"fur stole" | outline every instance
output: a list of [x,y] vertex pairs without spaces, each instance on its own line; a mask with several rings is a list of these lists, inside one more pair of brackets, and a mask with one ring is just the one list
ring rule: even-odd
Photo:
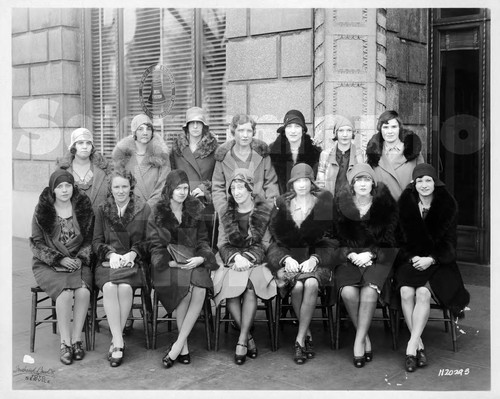
[[383,183],[378,183],[377,191],[373,198],[371,207],[367,213],[362,217],[355,205],[353,196],[349,187],[345,187],[340,193],[338,199],[338,214],[337,231],[343,246],[355,247],[373,245],[387,247],[396,247],[395,233],[398,223],[398,216],[397,205],[389,190]]
[[272,205],[261,196],[257,195],[254,200],[254,207],[250,214],[249,227],[250,233],[248,237],[242,236],[240,232],[237,217],[238,212],[237,205],[232,196],[229,196],[227,205],[222,211],[220,219],[228,240],[229,244],[236,247],[243,248],[253,244],[261,243],[267,229],[269,222],[272,209]]
[[[202,138],[198,144],[196,151],[200,156],[201,158],[205,158],[212,154],[218,147],[218,142],[214,135],[209,132],[206,134],[204,134]],[[188,134],[183,132],[178,135],[177,139],[173,141],[172,151],[176,153],[178,156],[182,156],[182,152],[184,148],[189,147],[189,142],[187,138]]]
[[[422,146],[421,140],[417,134],[409,130],[401,129],[399,137],[404,146],[403,153],[408,162],[417,158],[421,152]],[[377,167],[383,152],[383,139],[381,133],[375,133],[369,141],[366,148],[367,162],[372,168]]]
[[[293,160],[290,148],[290,144],[284,133],[280,134],[270,146],[270,154],[272,163],[278,176],[285,176],[286,174],[287,165],[293,165]],[[296,163],[305,163],[314,168],[319,159],[321,150],[313,144],[311,137],[307,134],[303,133],[301,143],[299,149]]]
[[[156,205],[154,209],[154,220],[157,227],[168,230],[175,236],[177,231],[181,226],[170,207],[170,200],[162,197],[162,198]],[[195,228],[200,220],[202,219],[204,207],[200,200],[189,195],[184,202],[182,210],[182,228]]]
[[[256,152],[263,158],[268,157],[270,152],[269,150],[269,146],[264,142],[258,139],[253,138],[251,145],[252,150]],[[220,162],[223,161],[227,153],[231,151],[232,148],[235,144],[235,140],[233,139],[219,146],[215,152],[215,160]]]
[[317,200],[312,210],[302,223],[299,228],[293,219],[290,210],[290,200],[286,194],[281,196],[276,199],[276,205],[273,217],[270,224],[271,233],[275,239],[286,247],[292,248],[296,247],[299,248],[306,247],[318,242],[332,231],[334,205],[333,196],[329,191],[321,190],[317,194]]
[[[94,215],[90,199],[75,186],[72,202],[76,218],[85,241],[89,234],[92,234],[92,227]],[[42,192],[39,198],[39,201],[35,209],[35,216],[38,223],[44,232],[51,235],[55,228],[57,223],[57,213],[53,203],[50,197],[50,188],[46,187]]]
[[[158,134],[154,134],[153,139],[147,144],[146,153],[144,161],[152,167],[159,168],[167,165],[169,161],[169,150],[162,138]],[[136,151],[136,147],[134,137],[130,135],[119,141],[113,150],[112,157],[115,167],[121,168],[125,168],[129,161]]]
[[106,201],[99,206],[102,208],[104,216],[109,222],[114,231],[126,231],[126,227],[135,217],[139,212],[141,212],[146,204],[142,199],[136,196],[132,196],[128,204],[124,214],[121,219],[118,215],[118,211],[117,206],[113,197],[109,196]]
[[433,248],[433,243],[439,242],[447,233],[450,228],[455,228],[456,219],[458,211],[457,203],[445,187],[436,187],[434,193],[432,204],[425,219],[422,219],[418,205],[419,200],[418,193],[414,191],[413,187],[409,186],[403,192],[399,200],[399,205],[401,225],[405,235],[406,242],[413,247],[423,248]]
[[[109,163],[105,157],[96,151],[91,158],[91,162],[94,167],[103,170],[106,175],[110,173],[111,167]],[[56,162],[56,167],[63,169],[69,169],[72,165],[74,157],[69,151],[62,158],[58,158]]]

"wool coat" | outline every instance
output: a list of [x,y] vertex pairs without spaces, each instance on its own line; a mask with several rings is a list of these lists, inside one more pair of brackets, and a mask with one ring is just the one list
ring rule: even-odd
[[[149,279],[147,267],[148,259],[147,222],[152,210],[140,197],[132,196],[122,217],[118,216],[118,210],[114,198],[110,196],[104,203],[100,205],[96,215],[92,247],[97,259],[97,266],[95,272],[95,283],[100,290],[106,282],[125,283],[135,287],[143,286],[147,288]],[[133,268],[127,267],[113,269],[108,266],[103,266],[103,262],[109,261],[109,256],[113,253],[123,255],[131,251],[137,252]]]
[[[58,222],[58,216],[51,197],[50,188],[46,187],[41,194],[33,216],[32,225],[32,235],[30,239],[30,247],[33,253],[32,266],[35,279],[37,283],[54,301],[64,289],[74,289],[82,287],[82,280],[89,289],[92,285],[92,273],[90,267],[90,261],[93,225],[93,214],[90,199],[75,187],[72,201],[73,211],[73,221],[77,235],[66,244],[66,249],[61,248],[62,244],[58,242],[61,231]],[[82,267],[78,270],[71,272],[57,272],[52,268],[60,265],[60,261],[65,257],[78,258],[82,263]]]
[[294,163],[290,147],[290,144],[284,132],[279,134],[275,141],[270,146],[270,151],[271,161],[277,175],[280,194],[284,194],[287,190],[287,183],[290,178],[291,170],[295,164],[300,163],[306,163],[316,172],[321,151],[321,149],[314,145],[310,136],[304,132],[302,135],[301,142],[298,151],[296,162]]
[[[340,241],[334,273],[335,279],[335,294],[331,299],[336,299],[339,289],[345,286],[371,284],[376,286],[381,294],[380,299],[385,303],[390,302],[390,279],[394,262],[398,252],[397,243],[395,235],[398,225],[398,211],[396,202],[384,183],[379,183],[373,196],[371,207],[365,215],[361,216],[359,211],[354,202],[354,197],[349,186],[342,190],[337,199],[337,213],[336,230]],[[347,257],[351,252],[360,253],[368,251],[376,255],[371,266],[359,267],[350,262]]]
[[[456,256],[457,236],[456,232],[458,208],[455,200],[445,187],[435,187],[432,203],[426,218],[422,218],[418,204],[419,200],[418,194],[411,185],[405,189],[398,202],[401,225],[403,236],[401,250],[395,275],[397,294],[401,286],[421,287],[429,282],[430,286],[440,303],[449,308],[456,317],[463,315],[463,310],[469,302],[470,296],[464,286],[462,278],[456,262]],[[432,256],[437,263],[422,271],[416,270],[409,261],[414,256]]]
[[329,191],[319,190],[316,194],[316,202],[312,210],[299,227],[293,219],[290,207],[290,198],[288,193],[276,199],[270,223],[270,230],[273,240],[268,252],[268,266],[276,277],[283,271],[285,258],[291,256],[300,264],[314,255],[318,258],[319,263],[314,273],[301,273],[296,276],[288,276],[283,283],[280,276],[278,283],[280,287],[282,296],[291,289],[297,280],[313,277],[317,279],[321,287],[331,285],[331,269],[333,265],[335,251],[338,246],[338,241],[333,238],[334,204],[333,196]]
[[[339,170],[339,163],[338,165],[336,154],[338,143],[336,140],[334,146],[321,152],[319,160],[317,176],[316,180],[319,182],[324,182],[324,189],[329,190],[334,196],[335,194],[337,177]],[[358,163],[362,163],[362,157],[357,154],[357,149],[354,143],[350,145],[349,164],[347,170],[348,172],[355,165]],[[346,177],[345,183],[348,184]]]
[[[271,199],[279,195],[278,181],[276,173],[271,163],[271,159],[269,155],[269,148],[267,144],[260,140],[253,138],[251,143],[252,153],[249,170],[252,172],[254,181],[253,193],[262,195],[267,199]],[[212,180],[212,195],[215,209],[219,214],[227,202],[229,185],[228,187],[228,181],[238,167],[236,161],[231,154],[231,150],[235,144],[235,139],[225,143],[218,148],[215,153],[215,158],[216,162]]]
[[[99,205],[105,201],[108,193],[109,175],[111,171],[111,166],[103,155],[97,152],[92,155],[91,164],[93,174],[92,185],[89,190],[85,191],[85,192],[89,197],[91,201],[93,210],[95,214]],[[71,153],[67,153],[64,157],[56,161],[56,167],[67,170],[71,173],[73,173],[72,164],[74,157]],[[75,184],[78,185],[78,183],[75,179]]]
[[384,141],[381,133],[376,133],[368,142],[366,150],[367,162],[374,170],[378,181],[384,183],[389,189],[392,195],[397,201],[402,192],[411,181],[413,170],[417,164],[423,163],[424,161],[421,151],[422,144],[420,138],[413,132],[405,129],[401,129],[399,137],[403,145],[403,153],[392,162],[388,158],[384,152]]
[[151,207],[160,199],[165,180],[171,168],[168,149],[162,138],[159,134],[154,134],[152,140],[148,143],[145,156],[141,164],[137,164],[136,153],[136,147],[134,137],[131,135],[119,141],[113,150],[112,155],[113,164],[115,168],[123,168],[128,170],[134,175],[136,182],[134,193]]
[[[152,274],[152,284],[156,291],[160,301],[168,312],[172,312],[186,295],[191,285],[206,288],[211,292],[213,288],[210,271],[218,268],[214,255],[208,243],[208,235],[205,224],[202,220],[204,205],[197,199],[189,195],[183,203],[181,222],[180,224],[170,207],[170,200],[163,197],[156,205],[148,221],[148,232]],[[199,256],[205,259],[201,265],[193,269],[187,270],[175,267],[170,267],[169,262],[172,258],[167,249],[169,244],[179,244],[192,248],[195,256]]]
[[190,149],[186,133],[181,133],[173,143],[171,158],[171,164],[172,170],[180,169],[185,171],[189,179],[191,191],[199,187],[202,190],[205,196],[200,198],[205,205],[212,203],[212,177],[215,165],[215,152],[219,145],[216,138],[210,133],[206,134],[199,142],[198,147],[194,153]]
[[[214,278],[214,283],[216,291],[216,304],[220,303],[223,299],[237,297],[241,295],[247,287],[250,280],[257,296],[263,299],[268,299],[276,295],[276,287],[272,274],[263,264],[266,258],[266,251],[270,244],[270,235],[268,227],[272,210],[272,202],[259,195],[253,197],[254,205],[253,209],[250,213],[247,232],[242,233],[240,229],[238,207],[232,196],[228,196],[228,202],[219,216],[219,228],[218,245],[220,261],[225,266],[218,269]],[[248,271],[236,271],[229,268],[238,254],[248,259],[255,266]]]

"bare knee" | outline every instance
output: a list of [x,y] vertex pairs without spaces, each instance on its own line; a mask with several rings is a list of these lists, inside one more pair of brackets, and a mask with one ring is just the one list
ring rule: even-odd
[[416,291],[416,298],[417,302],[422,303],[430,303],[430,300],[431,296],[430,292],[427,288],[423,287],[419,287]]
[[318,282],[316,278],[308,278],[304,283],[304,287],[305,291],[312,293],[314,293],[318,291],[319,286]]
[[292,294],[296,294],[301,293],[303,292],[304,286],[302,282],[301,281],[297,281],[292,290]]
[[102,290],[103,294],[110,294],[116,291],[118,287],[117,285],[111,282],[108,282],[103,285]]
[[346,286],[342,288],[341,292],[341,296],[344,301],[351,301],[358,300],[359,298],[359,289],[356,287],[350,286]]
[[406,286],[404,286],[400,288],[401,299],[404,301],[408,301],[413,299],[415,295],[415,289],[412,287]]

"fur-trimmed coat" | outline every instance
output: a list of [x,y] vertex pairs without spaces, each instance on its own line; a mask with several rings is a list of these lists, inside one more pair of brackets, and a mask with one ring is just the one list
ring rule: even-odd
[[300,263],[307,259],[312,255],[316,255],[319,260],[318,268],[332,268],[335,250],[338,246],[338,241],[333,239],[334,205],[333,195],[329,191],[321,190],[316,193],[317,200],[312,210],[299,227],[293,219],[290,209],[290,200],[287,195],[283,195],[276,199],[270,223],[270,230],[273,240],[268,252],[268,266],[275,275],[282,266],[286,256],[290,256]]
[[[458,208],[457,203],[445,187],[435,187],[432,203],[426,218],[422,218],[418,204],[419,200],[418,194],[410,184],[403,192],[398,202],[401,228],[403,234],[402,245],[396,275],[396,284],[398,288],[403,285],[407,285],[415,287],[424,286],[428,280],[432,289],[440,301],[450,308],[456,316],[469,302],[469,294],[465,288],[456,261],[457,233],[456,235]],[[437,262],[424,271],[418,271],[407,261],[414,256],[433,257]]]
[[254,264],[262,264],[265,259],[266,251],[270,244],[270,234],[268,230],[268,226],[272,210],[272,202],[257,195],[254,199],[254,207],[250,214],[248,236],[243,236],[240,231],[239,226],[237,205],[231,195],[228,199],[228,203],[219,216],[219,225],[218,248],[222,260],[226,265],[231,263],[237,254],[244,256]]
[[112,155],[113,164],[115,168],[124,168],[130,171],[134,175],[136,182],[134,194],[139,197],[152,208],[160,198],[166,177],[171,169],[168,148],[161,137],[155,133],[152,140],[148,143],[145,156],[140,166],[137,162],[135,141],[132,135],[126,137],[119,141],[113,150]]
[[90,262],[93,226],[94,217],[90,200],[87,196],[75,188],[72,200],[73,212],[73,222],[77,224],[80,233],[71,240],[75,243],[82,241],[76,248],[69,252],[70,257],[80,259],[82,263],[81,273],[71,272],[73,273],[55,272],[51,268],[60,266],[60,261],[67,256],[58,249],[56,242],[59,238],[60,230],[58,223],[56,210],[50,196],[50,188],[46,187],[42,192],[34,212],[32,223],[32,235],[30,239],[30,247],[33,253],[32,266],[37,283],[54,299],[66,288],[75,288],[80,286],[83,278],[90,286],[91,282]]
[[367,162],[374,170],[378,181],[384,183],[389,189],[393,197],[397,200],[403,191],[412,179],[412,172],[416,165],[425,162],[421,153],[422,144],[420,138],[414,132],[405,129],[401,129],[399,138],[403,144],[403,153],[400,155],[391,163],[384,152],[384,141],[381,133],[376,133],[368,142],[366,150]]
[[290,177],[291,170],[295,164],[302,163],[308,164],[316,172],[321,151],[321,149],[314,145],[311,138],[308,134],[303,133],[297,156],[296,162],[294,163],[290,147],[290,143],[286,137],[285,133],[280,133],[274,142],[270,146],[270,151],[271,161],[277,175],[280,194],[284,194],[287,190],[287,183]]
[[[253,138],[251,143],[252,155],[249,170],[253,173],[254,183],[253,193],[262,195],[267,199],[271,199],[279,196],[278,179],[275,170],[271,163],[271,159],[269,155],[269,148],[267,144],[260,140]],[[225,143],[218,148],[215,153],[215,158],[216,162],[212,180],[212,193],[213,203],[216,211],[220,213],[227,202],[228,194],[228,182],[237,167],[237,163],[230,153],[235,144],[235,139]]]
[[186,133],[181,133],[173,143],[171,158],[171,164],[172,170],[177,169],[181,169],[185,171],[189,179],[191,191],[198,187],[204,192],[204,204],[212,203],[212,177],[215,165],[215,152],[219,145],[216,138],[210,133],[204,135],[200,141],[196,150],[193,154],[190,148]]
[[[97,152],[95,152],[92,156],[91,162],[93,175],[92,185],[89,191],[86,192],[91,201],[94,212],[95,213],[99,205],[105,201],[108,193],[108,181],[111,170],[111,166],[103,155]],[[73,174],[72,164],[74,157],[71,153],[67,153],[61,158],[56,161],[56,167],[66,170]],[[75,184],[78,185],[78,183],[75,179]]]

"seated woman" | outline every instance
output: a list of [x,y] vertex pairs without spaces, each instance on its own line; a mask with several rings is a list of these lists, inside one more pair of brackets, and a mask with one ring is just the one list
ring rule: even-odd
[[276,285],[270,272],[263,264],[270,237],[267,229],[272,208],[272,204],[260,196],[253,194],[254,185],[253,178],[247,169],[236,169],[228,181],[229,193],[228,202],[219,216],[219,235],[218,244],[219,254],[224,266],[216,271],[214,278],[215,302],[217,307],[224,298],[227,306],[240,331],[234,359],[236,364],[243,365],[247,356],[253,359],[257,357],[258,351],[254,340],[250,333],[257,307],[257,297],[267,301],[276,295]]
[[[209,271],[218,267],[213,254],[208,243],[208,236],[203,217],[204,206],[198,199],[190,195],[190,184],[186,173],[182,170],[173,170],[167,176],[160,201],[156,204],[148,224],[148,237],[150,241],[150,246],[152,273],[152,283],[161,303],[169,314],[176,310],[178,333],[177,340],[169,347],[162,361],[166,368],[171,368],[176,360],[184,364],[190,364],[190,357],[187,339],[201,311],[205,298],[207,289],[212,292],[213,286]],[[171,252],[177,248],[185,258],[181,263],[176,262],[175,256]]]
[[112,171],[110,178],[109,190],[112,195],[108,197],[107,201],[100,205],[96,216],[93,243],[93,247],[97,260],[97,266],[95,272],[95,284],[103,293],[103,304],[112,336],[112,341],[108,356],[111,367],[118,367],[122,363],[125,346],[122,335],[125,324],[132,306],[133,298],[132,287],[147,287],[147,281],[141,260],[145,255],[146,245],[146,233],[147,221],[151,212],[150,208],[144,201],[133,195],[135,182],[133,175],[127,170]]
[[357,164],[346,174],[350,185],[341,192],[337,200],[338,217],[336,227],[340,243],[334,274],[336,290],[340,290],[342,299],[349,315],[356,329],[356,335],[354,343],[354,365],[358,368],[363,367],[366,361],[371,361],[373,356],[368,332],[379,296],[384,301],[389,301],[390,290],[385,287],[388,280],[397,251],[395,240],[395,230],[398,224],[396,203],[387,187],[382,183],[377,183],[373,169],[366,164]]
[[427,322],[430,310],[430,300],[433,293],[440,304],[450,309],[454,317],[463,317],[463,309],[468,305],[470,297],[464,286],[456,261],[456,245],[457,203],[438,178],[435,170],[430,164],[418,164],[412,174],[413,181],[403,192],[398,203],[403,239],[398,265],[395,275],[396,286],[401,296],[401,304],[406,323],[411,333],[406,349],[405,368],[409,373],[428,364],[421,336]]
[[63,364],[69,365],[74,360],[81,360],[85,356],[81,336],[89,304],[92,274],[89,264],[91,251],[93,214],[90,199],[75,187],[73,175],[65,170],[57,170],[50,176],[49,184],[40,195],[33,217],[30,245],[33,255],[32,267],[36,283],[56,302],[56,310],[61,342],[60,359]]
[[288,184],[288,191],[277,199],[270,223],[270,230],[274,241],[268,251],[268,266],[277,278],[281,296],[284,299],[291,291],[291,300],[293,308],[299,320],[299,326],[294,346],[294,361],[298,364],[303,364],[308,359],[312,359],[315,355],[312,343],[312,336],[309,327],[312,316],[316,306],[318,291],[330,283],[331,279],[331,267],[337,243],[332,237],[333,211],[333,196],[330,192],[321,190],[315,186],[313,170],[309,165],[303,163],[293,166]]

